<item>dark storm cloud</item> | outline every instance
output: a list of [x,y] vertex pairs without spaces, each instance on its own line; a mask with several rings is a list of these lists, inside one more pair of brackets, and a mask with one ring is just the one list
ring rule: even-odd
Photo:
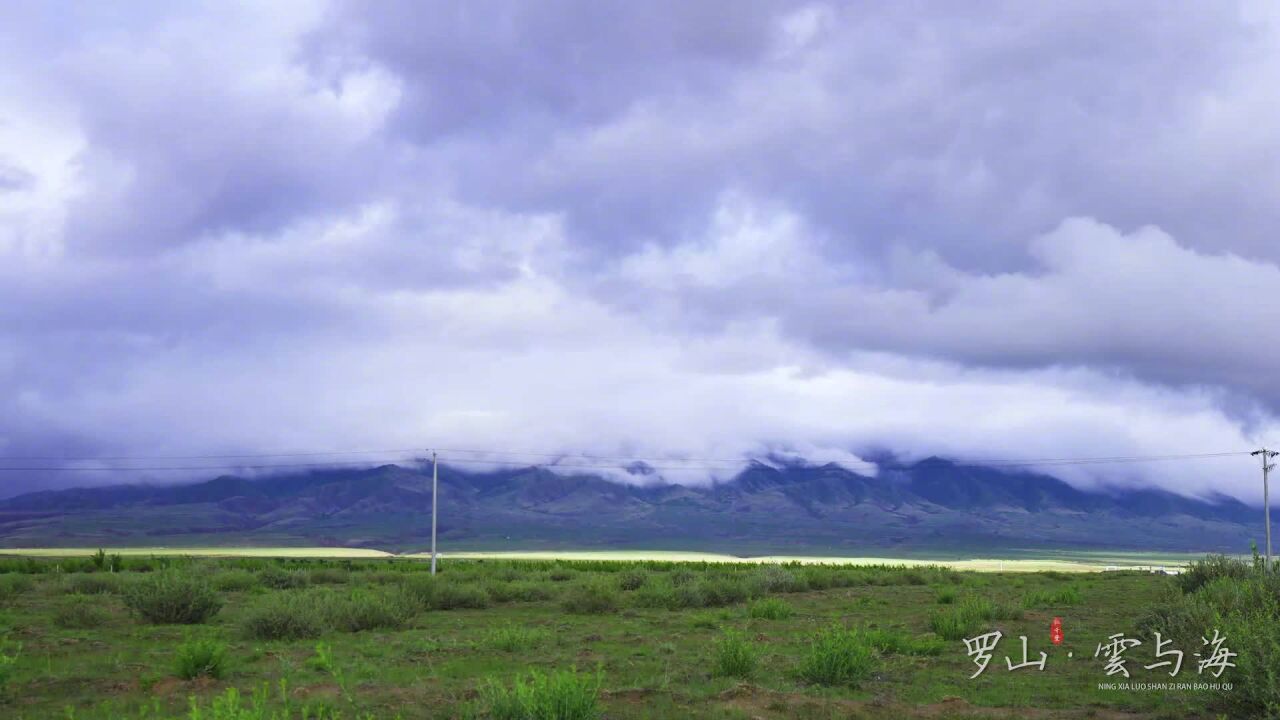
[[1274,25],[1264,7],[1193,3],[948,4],[828,5],[735,4],[732,12],[706,4],[682,5],[568,3],[540,6],[435,3],[385,6],[376,12],[352,3],[311,44],[311,54],[324,59],[326,49],[384,65],[403,79],[407,97],[396,113],[396,127],[422,149],[450,159],[463,192],[484,202],[568,211],[568,219],[599,245],[674,239],[728,187],[785,200],[834,237],[835,251],[875,253],[894,245],[936,249],[946,258],[980,270],[1026,266],[1024,242],[1070,216],[1084,214],[1126,229],[1154,223],[1194,247],[1228,249],[1274,260],[1275,165],[1255,155],[1277,139],[1269,124],[1252,122],[1258,113],[1277,114],[1263,78],[1275,78]]
[[[1257,334],[1279,315],[1280,115],[1280,27],[1272,5],[1245,3],[539,3],[288,3],[253,5],[5,5],[0,16],[0,456],[194,453],[419,445],[427,437],[473,448],[502,446],[717,457],[788,451],[857,463],[852,451],[876,447],[980,457],[1156,453],[1242,447],[1275,434],[1280,354]],[[1209,480],[1192,468],[1158,476],[1073,474],[1073,482],[1156,482],[1199,493]],[[10,487],[84,481],[32,476]]]

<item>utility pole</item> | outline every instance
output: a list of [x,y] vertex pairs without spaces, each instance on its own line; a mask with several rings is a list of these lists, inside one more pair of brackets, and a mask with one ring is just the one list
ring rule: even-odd
[[1268,572],[1271,570],[1272,556],[1268,477],[1271,470],[1276,468],[1275,464],[1269,463],[1270,459],[1280,455],[1279,451],[1268,451],[1265,447],[1250,454],[1261,457],[1262,464],[1264,495],[1264,507],[1266,542],[1266,568]]
[[[437,529],[438,485],[438,473],[437,454],[433,449],[432,454],[433,477],[431,545],[431,575],[435,576],[437,567],[437,549],[436,545]],[[1268,553],[1270,547],[1268,538]],[[1268,537],[1269,539],[1269,523],[1268,525]]]

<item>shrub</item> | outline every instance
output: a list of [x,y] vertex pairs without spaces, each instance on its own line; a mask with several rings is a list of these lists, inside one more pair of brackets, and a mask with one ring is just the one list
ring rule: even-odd
[[5,576],[0,576],[0,603],[8,602],[20,595],[30,591],[33,586],[31,579],[25,575],[7,575]]
[[826,685],[857,685],[869,676],[873,665],[873,654],[871,645],[856,630],[835,625],[816,634],[800,664],[798,671],[800,678],[810,683]]
[[242,630],[249,638],[261,640],[292,640],[314,638],[322,634],[321,609],[315,599],[309,595],[288,593],[269,595],[247,611],[241,621]]
[[538,583],[523,581],[517,582],[495,582],[487,585],[486,590],[490,598],[495,602],[502,603],[516,601],[535,601],[549,599],[552,594],[549,589]]
[[64,592],[71,594],[90,595],[117,593],[121,591],[121,584],[118,576],[102,574],[77,573],[66,575],[63,581]]
[[490,648],[506,652],[516,652],[530,649],[545,642],[549,635],[546,630],[538,628],[532,628],[511,624],[492,629],[484,638],[484,645]]
[[463,608],[473,608],[478,609],[488,607],[491,601],[490,596],[483,587],[432,578],[428,575],[420,575],[407,579],[403,584],[405,596],[422,608],[434,610],[449,610]]
[[105,624],[109,618],[108,613],[102,608],[99,600],[83,595],[72,595],[61,602],[55,609],[53,613],[53,623],[59,627],[70,629],[89,629],[99,627]]
[[99,548],[95,554],[91,557],[92,566],[98,571],[103,572],[119,572],[123,570],[124,566],[123,558],[118,554],[107,555],[103,549]]
[[898,576],[899,584],[912,585],[923,585],[928,584],[928,580],[922,572],[915,570],[901,572]]
[[200,677],[221,678],[225,672],[227,647],[223,644],[211,639],[198,639],[185,641],[178,649],[175,666],[175,673],[180,678],[188,680]]
[[680,587],[695,582],[698,577],[695,573],[687,569],[680,569],[671,573],[669,577],[669,581],[673,587]]
[[789,618],[795,613],[791,605],[778,598],[766,598],[752,602],[747,609],[748,617],[758,619],[781,620]]
[[404,582],[408,574],[398,571],[388,571],[381,570],[377,571],[366,571],[361,574],[362,579],[369,584],[396,584]]
[[277,567],[268,567],[259,572],[259,582],[265,587],[276,589],[304,588],[307,584],[307,575],[300,571],[287,571]]
[[945,645],[941,641],[930,638],[913,638],[898,630],[890,629],[870,629],[863,632],[866,641],[874,648],[884,654],[893,654],[919,656],[937,656],[945,649]]
[[1254,569],[1250,564],[1242,560],[1233,559],[1221,554],[1207,556],[1203,559],[1189,564],[1185,571],[1176,576],[1176,582],[1184,593],[1191,593],[1210,583],[1214,579],[1225,577],[1237,580],[1245,579],[1251,575]]
[[526,677],[517,676],[512,687],[507,688],[490,679],[480,690],[479,711],[482,716],[496,720],[592,720],[601,716],[598,700],[601,681],[598,673],[594,677],[577,674],[576,670],[546,673],[534,670]]
[[758,664],[758,655],[754,647],[737,631],[728,630],[722,636],[714,647],[712,662],[713,674],[719,676],[725,676],[745,679],[754,674]]
[[827,570],[822,568],[808,568],[804,573],[804,584],[811,590],[825,590],[830,589],[835,586],[836,582],[835,576]]
[[631,595],[631,602],[638,607],[655,608],[675,608],[674,589],[666,582],[649,582]]
[[1023,599],[1023,607],[1028,608],[1070,606],[1079,605],[1082,601],[1082,594],[1078,586],[1072,585],[1052,590],[1045,590],[1028,593]]
[[932,631],[945,640],[960,640],[971,636],[979,629],[980,621],[975,618],[957,611],[939,612],[930,616],[929,624]]
[[19,659],[22,647],[20,643],[10,646],[6,639],[0,639],[0,692],[6,692],[8,689],[8,683],[11,678]]
[[687,608],[704,607],[706,603],[703,593],[703,586],[699,583],[686,583],[674,587],[671,593],[670,603],[669,607],[673,609],[680,608]]
[[178,571],[162,571],[130,583],[124,598],[127,607],[140,618],[155,624],[193,624],[205,622],[219,611],[223,601],[207,582],[189,573]]
[[315,654],[307,659],[306,663],[311,669],[333,675],[337,672],[337,667],[335,663],[331,646],[328,643],[320,642],[315,645]]
[[[1280,717],[1280,574],[1263,571],[1261,561],[1252,566],[1211,556],[1198,563],[1199,580],[1178,585],[1195,588],[1183,594],[1171,596],[1151,609],[1138,625],[1141,633],[1150,637],[1156,632],[1180,645],[1206,652],[1205,638],[1212,638],[1215,630],[1226,638],[1225,645],[1238,655],[1233,660],[1236,667],[1227,670],[1233,690],[1219,696],[1217,701],[1235,717]],[[1239,574],[1241,564],[1248,568],[1244,575]]]
[[807,583],[785,568],[777,565],[770,565],[760,569],[756,575],[765,592],[778,593],[800,592],[808,589]]
[[957,598],[957,592],[952,589],[942,589],[937,592],[936,597],[936,601],[938,604],[947,605],[953,604]]
[[412,616],[409,599],[404,594],[358,589],[346,595],[338,595],[328,596],[324,603],[324,614],[330,625],[341,631],[350,632],[379,629],[400,629],[407,625]]
[[258,586],[259,576],[247,570],[234,569],[217,573],[213,576],[211,581],[214,588],[220,591],[245,591]]
[[554,582],[565,582],[573,579],[575,575],[572,571],[561,568],[555,568],[548,575],[549,579]]
[[307,580],[311,585],[334,584],[346,584],[349,580],[349,573],[341,569],[324,567],[311,570],[307,575]]
[[1015,608],[999,605],[985,598],[967,597],[950,610],[934,613],[930,618],[930,628],[942,638],[948,640],[959,640],[969,636],[981,629],[982,623],[987,621],[1019,619],[1022,613]]
[[690,626],[696,629],[717,629],[721,626],[722,618],[710,612],[700,612],[690,615]]
[[719,576],[706,579],[700,584],[701,598],[701,605],[705,607],[715,607],[743,602],[753,596],[752,590],[742,578],[733,576]]
[[621,573],[618,579],[619,588],[624,591],[634,591],[644,586],[648,578],[648,574],[640,570],[632,570]]
[[619,603],[618,592],[611,586],[598,581],[580,585],[569,590],[561,601],[562,608],[568,612],[578,614],[605,614],[617,610]]

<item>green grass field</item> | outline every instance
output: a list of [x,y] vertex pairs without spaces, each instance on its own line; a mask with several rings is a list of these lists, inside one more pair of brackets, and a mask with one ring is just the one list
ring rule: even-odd
[[[442,559],[440,576],[432,580],[421,558],[314,558],[308,549],[290,549],[291,558],[264,549],[241,557],[103,556],[0,557],[0,716],[8,718],[606,718],[1218,717],[1209,692],[1130,692],[1098,688],[1108,678],[1094,648],[1114,632],[1133,634],[1144,610],[1172,592],[1173,578],[1144,572],[967,572],[936,566],[731,562],[636,559]],[[987,670],[976,679],[962,638],[997,629],[1004,633]],[[1021,661],[1020,635],[1026,635],[1032,659],[1049,652],[1046,670],[1006,670],[1005,656]],[[1048,630],[1053,617],[1062,617],[1066,642],[1052,646]],[[1163,679],[1137,666],[1134,681]],[[1133,666],[1152,661],[1135,650]],[[1178,679],[1196,681],[1194,667]]]

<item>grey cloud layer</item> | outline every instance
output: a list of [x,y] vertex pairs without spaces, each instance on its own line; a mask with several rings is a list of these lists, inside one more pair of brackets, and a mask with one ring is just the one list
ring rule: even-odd
[[[1258,332],[1280,318],[1279,162],[1280,17],[1266,4],[1139,3],[838,5],[662,3],[304,3],[135,8],[128,13],[13,4],[0,13],[0,455],[156,454],[442,443],[729,457],[782,449],[839,459],[877,448],[978,458],[1217,451],[1277,438],[1280,350]],[[1164,468],[1071,474],[1074,483],[1155,482],[1196,494],[1215,486],[1251,498],[1251,476]],[[15,479],[9,490],[84,480],[84,476]]]

